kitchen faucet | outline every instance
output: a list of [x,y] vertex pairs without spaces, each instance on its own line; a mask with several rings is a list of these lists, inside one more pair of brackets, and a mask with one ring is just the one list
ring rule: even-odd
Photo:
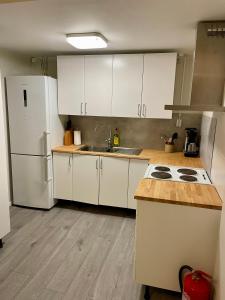
[[109,150],[110,149],[112,148],[112,131],[110,127],[109,129],[109,136],[110,137],[106,138],[105,142],[107,142],[107,146]]

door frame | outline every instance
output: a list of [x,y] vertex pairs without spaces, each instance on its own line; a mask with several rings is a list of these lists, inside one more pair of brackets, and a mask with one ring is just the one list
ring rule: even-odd
[[0,167],[1,165],[0,172],[0,192],[1,196],[0,203],[0,239],[10,231],[10,225],[9,208],[10,202],[9,171],[9,161],[8,152],[7,133],[6,112],[6,108],[4,88],[4,80],[0,71],[0,136],[3,136],[0,140]]

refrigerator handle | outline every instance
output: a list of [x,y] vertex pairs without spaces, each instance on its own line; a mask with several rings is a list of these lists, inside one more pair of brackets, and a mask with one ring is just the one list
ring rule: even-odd
[[45,154],[47,157],[48,153],[48,135],[50,135],[50,132],[46,131],[44,131],[44,140]]
[[47,183],[53,180],[53,178],[49,176],[49,161],[51,161],[51,157],[44,157],[45,163],[45,182]]

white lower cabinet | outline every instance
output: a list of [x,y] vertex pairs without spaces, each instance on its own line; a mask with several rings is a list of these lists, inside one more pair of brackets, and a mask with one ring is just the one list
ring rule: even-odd
[[99,190],[99,156],[83,155],[73,155],[73,200],[76,201],[93,204],[98,204]]
[[73,160],[72,154],[60,153],[53,153],[53,169],[54,189],[54,198],[72,200],[72,158]]
[[218,210],[171,204],[154,202],[142,200],[138,200],[137,205],[136,230],[135,253],[135,279],[137,283],[169,290],[174,291],[180,291],[178,276],[178,272],[181,266],[186,264],[198,270],[203,270],[209,274],[213,274],[214,270],[221,213],[222,212]]
[[103,205],[136,209],[136,200],[134,200],[134,193],[139,181],[143,177],[149,161],[142,160],[111,157],[105,157],[90,155],[85,155],[61,153],[53,153],[54,191],[54,198],[61,199],[70,200],[98,205],[98,204]]
[[129,160],[127,159],[107,157],[100,157],[100,187],[99,200],[99,204],[118,207],[127,207],[127,202],[128,180],[128,176]]
[[129,177],[128,196],[128,208],[135,209],[136,209],[137,203],[136,205],[136,201],[134,198],[135,191],[137,187],[139,182],[144,176],[146,170],[148,166],[148,160],[142,160],[134,159],[130,159],[129,168]]

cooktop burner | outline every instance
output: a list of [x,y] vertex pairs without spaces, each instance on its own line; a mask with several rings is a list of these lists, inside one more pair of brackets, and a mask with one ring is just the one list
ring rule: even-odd
[[156,165],[155,170],[160,171],[166,172],[170,171],[170,168],[169,168],[165,166],[157,166]]
[[173,176],[169,173],[165,172],[155,172],[151,173],[151,176],[155,178],[162,179],[168,179],[172,177]]
[[180,178],[181,179],[185,181],[192,182],[193,182],[197,181],[197,178],[193,176],[187,175],[181,175]]
[[197,173],[195,170],[191,169],[183,168],[181,168],[176,171],[178,172],[185,175],[196,175]]

